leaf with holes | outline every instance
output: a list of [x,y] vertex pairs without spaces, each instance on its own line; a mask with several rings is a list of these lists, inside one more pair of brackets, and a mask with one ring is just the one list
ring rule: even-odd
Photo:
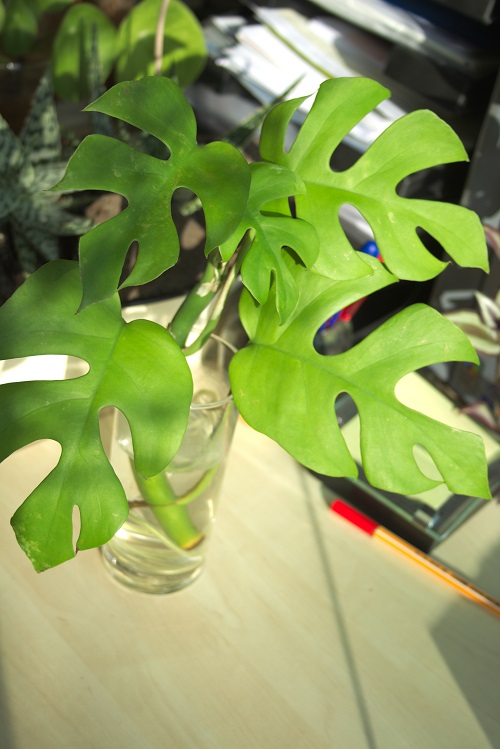
[[287,248],[292,248],[306,267],[311,267],[316,259],[319,251],[319,244],[316,231],[312,225],[300,219],[265,209],[280,199],[296,195],[305,190],[302,182],[292,171],[272,164],[254,163],[251,168],[252,177],[249,198],[245,214],[239,226],[232,237],[220,247],[223,260],[228,260],[235,251],[244,234],[249,230],[253,230],[255,237],[243,260],[241,270],[242,281],[258,302],[263,303],[267,300],[272,280],[274,279],[276,291],[275,295],[278,312],[282,321],[286,320],[293,310],[298,300],[298,290],[294,279],[290,273],[284,260]]
[[[373,80],[347,78],[327,81],[321,85],[310,112],[288,152],[284,150],[285,134],[291,117],[304,98],[279,104],[268,116],[262,129],[261,152],[263,158],[286,166],[295,171],[306,183],[308,193],[297,196],[297,214],[318,228],[322,247],[328,251],[335,247],[336,263],[329,271],[338,279],[360,276],[367,272],[363,256],[353,250],[342,229],[339,218],[340,208],[347,203],[357,208],[372,228],[379,249],[389,270],[401,279],[423,281],[435,277],[447,264],[431,254],[420,239],[418,230],[422,229],[434,238],[457,263],[487,269],[487,254],[482,227],[476,214],[463,207],[442,202],[405,198],[398,195],[397,189],[402,180],[413,173],[440,164],[467,160],[467,154],[459,139],[449,126],[428,110],[413,112],[397,120],[383,132],[353,166],[341,172],[334,172],[330,166],[332,154],[352,128],[388,95],[388,91]],[[316,265],[324,273],[321,254]]]
[[75,190],[95,189],[115,192],[126,198],[128,205],[119,215],[95,227],[81,240],[80,253],[84,293],[82,307],[109,297],[116,291],[127,252],[132,242],[137,240],[139,247],[138,258],[129,277],[123,282],[122,287],[149,282],[176,263],[179,255],[179,241],[171,213],[171,202],[174,191],[180,187],[186,187],[198,195],[204,208],[206,223],[206,253],[228,239],[237,227],[245,210],[250,181],[249,167],[242,155],[227,143],[212,143],[203,147],[196,144],[196,123],[193,111],[178,86],[171,80],[161,77],[153,77],[119,84],[107,92],[88,108],[123,120],[153,135],[168,147],[171,156],[165,161],[140,152],[115,139],[99,135],[89,136],[83,141],[69,162],[66,175],[56,188]]
[[61,443],[62,453],[57,466],[23,503],[11,519],[18,541],[36,569],[40,571],[61,563],[75,555],[72,540],[72,512],[75,505],[79,508],[82,524],[76,548],[87,549],[106,543],[126,519],[128,508],[124,492],[105,455],[99,431],[99,411],[106,406],[114,406],[124,413],[131,426],[136,469],[146,477],[154,476],[164,469],[178,449],[187,424],[192,393],[192,379],[184,355],[168,332],[152,322],[139,320],[126,324],[122,318],[117,296],[75,315],[82,294],[78,265],[70,261],[58,261],[47,264],[33,274],[0,310],[0,358],[5,359],[43,354],[64,354],[76,356],[90,364],[89,373],[71,380],[9,383],[0,386],[0,462],[16,450],[38,439],[51,439]]
[[421,473],[413,454],[414,445],[421,445],[430,453],[450,491],[489,498],[486,458],[482,441],[478,436],[450,428],[403,405],[395,396],[395,386],[403,376],[417,369],[443,360],[476,361],[477,357],[469,341],[461,331],[430,307],[415,305],[398,314],[353,348],[337,356],[323,356],[314,349],[314,336],[323,321],[336,311],[395,280],[376,259],[366,258],[373,273],[361,279],[338,281],[333,287],[329,276],[308,272],[298,264],[290,268],[300,290],[299,303],[287,322],[282,326],[270,300],[262,307],[247,295],[242,298],[241,317],[251,341],[250,345],[237,353],[231,364],[231,383],[237,405],[244,419],[253,427],[274,439],[299,461],[317,472],[334,476],[357,476],[357,469],[344,441],[335,415],[335,401],[340,394],[348,393],[354,400],[359,412],[361,427],[361,451],[364,469],[370,483],[385,490],[411,494],[427,490],[440,483]]

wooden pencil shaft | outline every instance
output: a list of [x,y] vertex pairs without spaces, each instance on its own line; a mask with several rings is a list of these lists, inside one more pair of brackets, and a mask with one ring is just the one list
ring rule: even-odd
[[377,527],[373,534],[373,536],[378,538],[450,584],[465,595],[479,603],[498,615],[500,615],[500,602],[496,600],[484,591],[480,589],[469,581],[445,567],[418,549],[412,546],[391,532],[381,527]]

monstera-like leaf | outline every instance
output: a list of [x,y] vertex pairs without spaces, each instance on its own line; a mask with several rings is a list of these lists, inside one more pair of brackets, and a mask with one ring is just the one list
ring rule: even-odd
[[319,253],[319,241],[314,227],[305,221],[265,210],[267,205],[271,205],[275,201],[305,191],[302,181],[292,172],[276,165],[255,162],[251,167],[252,178],[249,198],[245,214],[239,226],[232,237],[220,247],[222,258],[227,261],[233,254],[246,231],[252,230],[254,234],[252,245],[244,257],[241,268],[242,281],[258,302],[265,303],[268,297],[272,279],[274,278],[276,287],[275,297],[278,311],[282,320],[286,319],[293,310],[298,300],[298,291],[295,281],[289,271],[284,259],[284,248],[293,248],[306,267],[311,267]]
[[[236,402],[247,423],[276,440],[298,460],[322,474],[354,476],[357,468],[338,427],[334,402],[344,392],[351,396],[359,410],[362,460],[367,477],[377,487],[414,494],[437,485],[415,461],[414,448],[420,446],[429,453],[451,491],[489,497],[485,451],[480,437],[451,429],[408,408],[396,396],[396,384],[408,373],[444,359],[478,361],[470,342],[458,328],[422,304],[405,309],[349,351],[336,356],[322,356],[313,348],[317,329],[337,311],[404,278],[431,278],[444,264],[427,251],[418,237],[419,228],[434,236],[457,262],[486,267],[486,247],[478,219],[462,207],[400,198],[396,189],[403,176],[441,162],[465,157],[450,129],[428,113],[409,115],[389,128],[350,169],[337,174],[330,168],[331,154],[350,129],[388,93],[376,83],[359,79],[329,81],[322,86],[315,104],[290,149],[284,151],[285,132],[298,101],[283,103],[270,113],[264,126],[261,151],[268,164],[250,169],[241,155],[227,144],[197,145],[194,115],[177,85],[160,76],[117,85],[91,107],[143,129],[169,147],[169,157],[161,161],[111,138],[91,136],[78,149],[61,184],[62,188],[111,190],[124,196],[129,204],[120,215],[90,231],[81,242],[80,267],[84,291],[80,314],[76,314],[83,287],[75,264],[64,262],[51,263],[33,275],[0,312],[0,358],[49,353],[73,354],[89,363],[88,375],[62,382],[28,382],[0,386],[0,459],[39,437],[57,440],[63,448],[58,466],[16,512],[13,521],[19,541],[39,570],[72,557],[71,511],[76,503],[82,520],[78,549],[104,543],[124,520],[126,509],[123,493],[106,460],[99,440],[98,409],[111,404],[123,411],[131,426],[137,471],[149,478],[161,472],[179,444],[188,416],[192,383],[184,356],[167,331],[144,321],[124,324],[115,292],[130,243],[138,240],[139,257],[125,285],[147,282],[175,263],[180,248],[169,208],[174,190],[183,185],[198,194],[205,211],[211,283],[200,283],[180,308],[181,324],[189,330],[219,291],[204,332],[209,332],[240,264],[245,284],[240,313],[251,343],[232,358],[230,376]],[[337,216],[344,203],[355,205],[372,225],[384,262],[355,252],[346,239]],[[8,163],[14,171],[16,156],[7,143]]]
[[[277,441],[300,462],[323,474],[354,477],[358,471],[340,432],[335,413],[335,400],[344,392],[352,397],[360,414],[362,467],[372,485],[407,494],[424,491],[440,483],[421,473],[412,450],[419,444],[429,452],[451,491],[489,497],[486,461],[482,441],[475,435],[450,429],[404,406],[395,396],[396,383],[407,373],[442,360],[478,360],[473,348],[461,331],[430,308],[420,305],[409,307],[348,352],[335,356],[321,356],[314,348],[315,333],[333,313],[401,278],[426,280],[440,271],[445,264],[428,253],[416,232],[420,227],[435,237],[455,260],[486,268],[486,249],[480,221],[473,213],[458,206],[400,198],[396,186],[407,175],[436,164],[466,158],[462,146],[449,128],[429,112],[411,114],[396,122],[345,172],[334,172],[330,165],[333,152],[352,127],[387,95],[386,89],[366,79],[341,79],[323,83],[308,116],[288,152],[284,145],[289,120],[302,100],[284,102],[273,109],[264,123],[260,150],[264,159],[286,166],[304,180],[307,192],[295,194],[296,215],[314,224],[320,239],[320,252],[311,271],[289,257],[284,257],[299,293],[298,304],[284,324],[275,310],[278,285],[263,306],[247,294],[242,297],[241,316],[251,343],[234,357],[231,367],[231,381],[237,405],[248,423]],[[385,264],[353,250],[339,222],[339,208],[348,202],[358,208],[371,225]]]
[[18,541],[37,570],[47,569],[74,556],[72,537],[72,512],[75,505],[80,509],[81,525],[77,549],[94,548],[110,539],[127,517],[128,507],[124,492],[105,455],[99,432],[99,410],[111,404],[124,413],[131,427],[136,469],[147,478],[164,469],[176,452],[186,428],[192,392],[192,380],[185,358],[168,332],[156,324],[143,320],[124,323],[117,296],[75,315],[82,293],[77,263],[69,261],[54,261],[36,271],[0,310],[0,359],[43,354],[69,354],[86,361],[90,368],[86,375],[70,380],[9,383],[0,386],[0,461],[19,448],[38,439],[47,438],[60,442],[62,450],[58,465],[23,503],[11,519]]
[[310,112],[289,151],[285,152],[284,145],[288,122],[304,98],[278,104],[267,117],[262,130],[261,153],[263,158],[286,166],[295,171],[306,182],[307,194],[297,196],[297,215],[315,225],[320,234],[322,247],[335,252],[336,266],[322,265],[322,254],[316,265],[324,273],[327,266],[335,278],[353,278],[367,272],[363,256],[353,250],[340,226],[339,210],[345,203],[356,207],[371,226],[378,246],[388,268],[399,278],[420,281],[431,279],[443,270],[445,262],[433,256],[426,248],[416,232],[421,228],[431,235],[457,263],[487,269],[487,254],[481,224],[476,214],[460,206],[434,201],[404,198],[398,195],[397,188],[401,181],[410,174],[440,164],[467,160],[467,155],[459,139],[447,124],[429,111],[417,111],[400,118],[384,131],[351,168],[341,172],[334,172],[330,165],[332,154],[353,126],[389,95],[387,90],[371,79],[332,79],[322,84]]
[[252,343],[236,354],[231,364],[231,381],[236,402],[242,415],[250,425],[273,438],[298,460],[315,471],[332,476],[357,476],[357,469],[343,439],[335,414],[335,401],[340,394],[349,393],[358,408],[361,426],[361,453],[365,472],[371,484],[390,491],[412,494],[427,490],[440,483],[424,475],[412,455],[414,446],[421,445],[430,453],[450,491],[489,498],[486,460],[482,440],[476,435],[450,428],[406,407],[395,397],[395,386],[403,376],[417,369],[444,360],[478,360],[474,349],[464,334],[436,311],[424,305],[415,305],[398,314],[349,351],[335,356],[320,355],[314,348],[314,336],[322,322],[335,311],[357,300],[362,293],[368,294],[395,281],[379,261],[366,257],[374,273],[361,279],[338,281],[333,287],[329,276],[308,272],[298,265],[290,269],[300,289],[299,303],[287,323],[281,326],[271,299],[262,307],[248,296],[242,299],[241,316]]
[[66,175],[56,188],[73,190],[92,189],[121,193],[129,203],[119,215],[99,225],[87,234],[80,244],[80,259],[84,291],[82,307],[106,298],[116,291],[127,252],[132,242],[137,239],[139,247],[138,258],[131,273],[121,287],[147,283],[176,263],[179,255],[179,242],[171,212],[172,195],[177,188],[185,187],[197,194],[203,205],[206,223],[206,253],[223,242],[236,230],[245,209],[250,181],[249,167],[242,155],[227,143],[212,143],[206,146],[197,146],[195,116],[180,88],[171,80],[161,77],[151,77],[116,85],[87,108],[121,119],[153,135],[168,147],[171,156],[165,161],[140,152],[113,138],[98,135],[88,136],[81,144],[69,162]]

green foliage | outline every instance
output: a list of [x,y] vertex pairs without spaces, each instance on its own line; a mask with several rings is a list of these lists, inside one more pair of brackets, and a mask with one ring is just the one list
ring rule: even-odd
[[90,71],[95,52],[93,48],[93,32],[96,31],[98,56],[100,72],[103,80],[107,78],[113,66],[116,56],[117,31],[107,16],[97,7],[88,3],[81,3],[70,8],[61,22],[52,48],[52,62],[54,86],[57,95],[63,99],[77,101],[88,98],[91,94],[90,85]]
[[74,0],[6,0],[5,6],[0,2],[0,28],[2,32],[0,40],[2,51],[5,55],[16,58],[22,57],[29,53],[34,45],[38,35],[40,18],[43,14],[61,11],[74,2]]
[[[325,357],[314,350],[314,335],[323,322],[340,309],[403,278],[431,278],[445,265],[427,252],[418,235],[420,226],[440,241],[448,255],[460,263],[486,268],[486,245],[478,218],[462,207],[399,198],[396,187],[404,176],[443,161],[466,157],[454,133],[429,113],[408,115],[386,131],[350,169],[336,174],[330,167],[332,153],[348,131],[388,93],[378,84],[360,79],[333,80],[322,85],[312,109],[288,153],[283,148],[285,132],[299,101],[281,103],[267,116],[260,145],[264,163],[250,167],[230,144],[197,145],[195,117],[180,89],[170,80],[157,76],[115,86],[89,108],[144,129],[168,147],[168,159],[153,158],[109,137],[91,136],[79,146],[58,188],[113,190],[129,201],[123,213],[89,232],[82,238],[80,266],[83,290],[74,265],[57,262],[38,270],[0,311],[0,356],[4,358],[43,353],[71,353],[90,363],[90,374],[70,382],[6,384],[0,388],[3,457],[41,436],[58,440],[64,447],[57,474],[51,474],[13,517],[19,540],[39,570],[72,555],[70,509],[78,503],[82,518],[79,549],[108,540],[126,513],[119,489],[113,489],[112,507],[100,505],[101,491],[95,479],[113,483],[97,435],[97,411],[111,402],[129,414],[136,446],[136,470],[147,477],[162,469],[155,444],[171,434],[170,456],[180,438],[191,395],[182,354],[168,333],[134,322],[136,335],[120,319],[116,292],[129,243],[139,241],[138,260],[125,284],[146,282],[176,262],[179,244],[169,211],[173,192],[183,185],[197,194],[205,210],[209,275],[188,297],[170,328],[194,325],[203,306],[214,299],[214,320],[239,269],[245,288],[239,313],[251,341],[232,360],[230,378],[238,407],[248,423],[273,438],[305,465],[327,474],[354,476],[356,469],[336,423],[335,400],[342,393],[350,393],[360,413],[363,467],[372,484],[394,491],[417,493],[437,484],[422,472],[413,458],[414,446],[421,445],[430,453],[450,490],[489,497],[484,447],[478,437],[449,428],[404,406],[395,395],[395,385],[405,374],[442,359],[476,361],[475,351],[463,333],[433,310],[418,304],[393,317],[358,345],[341,355]],[[355,252],[343,232],[337,213],[345,202],[356,206],[372,225],[385,263]],[[58,528],[47,542],[47,528]],[[147,416],[142,425],[140,413],[143,407]]]
[[[416,234],[418,228],[422,228],[435,238],[456,262],[487,269],[487,259],[483,241],[478,241],[482,230],[478,216],[458,206],[431,201],[401,198],[395,190],[404,178],[420,170],[441,164],[467,160],[467,155],[460,141],[449,126],[429,111],[414,112],[394,122],[371,146],[349,170],[334,173],[329,165],[332,153],[356,123],[375,106],[388,97],[388,91],[373,80],[358,78],[327,81],[321,86],[309,116],[288,153],[284,149],[284,138],[289,120],[303,99],[284,102],[275,108],[264,124],[261,141],[261,154],[264,159],[287,166],[298,173],[307,185],[306,195],[297,197],[297,208],[300,215],[322,231],[321,241],[325,245],[342,241],[342,254],[337,260],[333,278],[348,278],[358,274],[364,257],[353,250],[344,238],[338,224],[338,211],[343,204],[350,204],[357,208],[371,226],[379,249],[389,270],[400,278],[422,281],[435,277],[446,267],[446,263],[433,257]],[[325,211],[334,216],[331,224],[321,219]]]
[[6,7],[1,39],[3,51],[8,55],[16,57],[25,55],[31,48],[37,35],[38,27],[38,23],[34,5],[28,0],[11,0]]
[[[58,28],[52,45],[51,62],[56,94],[63,99],[71,101],[88,100],[94,93],[91,84],[92,66],[96,64],[96,51],[101,86],[114,69],[116,83],[156,74],[155,41],[162,0],[142,0],[133,6],[117,29],[106,13],[94,4],[72,0],[5,0],[5,4],[0,0],[0,48],[6,56],[17,59],[25,57],[33,50],[38,38],[40,20],[44,14],[66,11]],[[202,28],[194,13],[180,0],[170,0],[164,28],[163,45],[160,67],[161,74],[171,76],[183,87],[195,81],[204,69],[208,57]]]
[[[174,78],[181,87],[186,87],[197,79],[205,67],[207,53],[202,29],[196,17],[186,5],[178,0],[170,0],[164,31],[164,48],[161,64],[161,73]],[[121,82],[155,74],[155,61],[154,47],[156,28],[161,4],[161,0],[143,0],[134,7],[120,26],[118,45],[118,57],[116,67],[116,81]]]
[[227,239],[237,226],[245,208],[250,178],[246,162],[238,151],[226,143],[214,143],[201,147],[196,144],[196,123],[193,112],[181,91],[169,78],[149,77],[138,82],[118,84],[92,104],[88,109],[121,118],[153,135],[168,147],[171,156],[166,160],[156,159],[112,138],[94,135],[84,140],[68,163],[66,175],[57,188],[73,190],[86,189],[109,190],[123,195],[128,201],[127,209],[111,220],[92,229],[81,242],[80,253],[84,289],[83,306],[108,297],[115,293],[128,249],[132,241],[138,240],[140,250],[136,264],[122,286],[141,284],[153,279],[176,263],[179,253],[179,241],[171,213],[171,202],[174,191],[182,186],[198,194],[204,208],[206,221],[206,253]]
[[333,288],[329,276],[307,272],[297,264],[292,269],[300,289],[300,302],[286,325],[280,325],[271,299],[266,306],[256,305],[247,293],[242,301],[241,318],[251,338],[251,344],[236,355],[232,363],[231,380],[237,407],[250,425],[272,437],[301,462],[320,473],[343,476],[357,476],[356,466],[346,447],[334,414],[335,399],[342,393],[349,393],[359,410],[361,426],[361,451],[365,473],[372,484],[386,490],[412,494],[427,490],[438,484],[422,474],[413,455],[414,445],[421,444],[428,450],[451,491],[479,496],[489,496],[484,449],[480,437],[451,429],[400,404],[394,393],[396,383],[407,373],[442,360],[475,361],[474,348],[461,332],[432,309],[423,305],[412,306],[390,320],[352,349],[340,355],[324,357],[315,351],[313,341],[316,331],[333,309],[340,309],[358,299],[361,291],[366,295],[396,281],[378,261],[370,259],[374,273],[357,280],[338,281]]
[[298,289],[292,275],[288,269],[283,250],[293,249],[309,269],[318,257],[319,245],[316,231],[310,223],[284,215],[265,210],[266,205],[289,195],[296,195],[305,191],[303,184],[292,171],[267,163],[253,163],[251,167],[252,179],[246,210],[242,222],[229,240],[221,246],[221,254],[224,260],[228,260],[235,252],[247,230],[251,230],[254,234],[252,248],[243,259],[241,269],[242,281],[261,305],[267,301],[272,279],[275,278],[276,292],[276,305],[281,319],[286,319],[296,306],[298,298]]
[[[157,73],[155,62],[155,40],[162,0],[142,0],[131,9],[117,30],[102,10],[88,3],[81,3],[68,10],[57,32],[52,51],[52,61],[55,91],[63,99],[76,101],[89,98],[90,92],[91,69],[96,57],[93,47],[93,34],[97,37],[96,44],[100,81],[103,85],[113,69],[116,82],[124,82]],[[182,87],[187,86],[199,77],[205,65],[207,55],[203,32],[197,18],[187,6],[179,0],[170,0],[164,28],[163,51],[160,68],[161,73],[175,78]]]
[[[37,570],[58,564],[74,556],[71,527],[73,505],[78,505],[81,516],[81,530],[78,542],[78,549],[91,548],[107,541],[125,520],[128,511],[124,492],[109,464],[101,444],[98,415],[101,408],[111,404],[125,413],[131,427],[137,469],[146,477],[155,475],[165,468],[177,451],[187,424],[192,388],[191,375],[184,356],[171,337],[161,326],[142,320],[126,324],[121,317],[119,300],[116,296],[75,316],[81,294],[78,265],[70,261],[58,261],[46,265],[27,279],[24,285],[2,308],[0,348],[6,358],[37,354],[69,353],[86,361],[91,366],[87,375],[66,381],[14,383],[0,387],[0,430],[3,436],[0,459],[34,439],[47,438],[58,441],[63,446],[59,463],[16,512],[13,523],[18,540]],[[156,371],[151,373],[151,361],[158,364]],[[21,326],[24,335],[17,335]]]
[[18,138],[12,131],[5,120],[0,115],[0,226],[10,242],[10,250],[16,253],[22,269],[28,274],[35,269],[40,259],[50,260],[58,257],[58,236],[83,234],[90,226],[90,221],[71,214],[61,206],[59,197],[54,193],[46,192],[64,173],[65,163],[62,159],[59,130],[49,75],[45,75],[40,82],[34,97],[30,111]]

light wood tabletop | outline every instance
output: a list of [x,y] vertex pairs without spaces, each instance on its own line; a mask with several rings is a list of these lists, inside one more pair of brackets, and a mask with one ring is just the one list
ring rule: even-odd
[[223,488],[220,510],[205,572],[189,589],[165,596],[146,596],[123,589],[107,576],[97,551],[82,552],[70,562],[38,576],[17,546],[8,520],[21,501],[55,463],[60,449],[52,442],[39,442],[14,454],[0,466],[1,617],[0,622],[0,747],[4,749],[333,749],[484,749],[500,747],[500,620],[329,511],[321,484],[274,444],[239,421]]

